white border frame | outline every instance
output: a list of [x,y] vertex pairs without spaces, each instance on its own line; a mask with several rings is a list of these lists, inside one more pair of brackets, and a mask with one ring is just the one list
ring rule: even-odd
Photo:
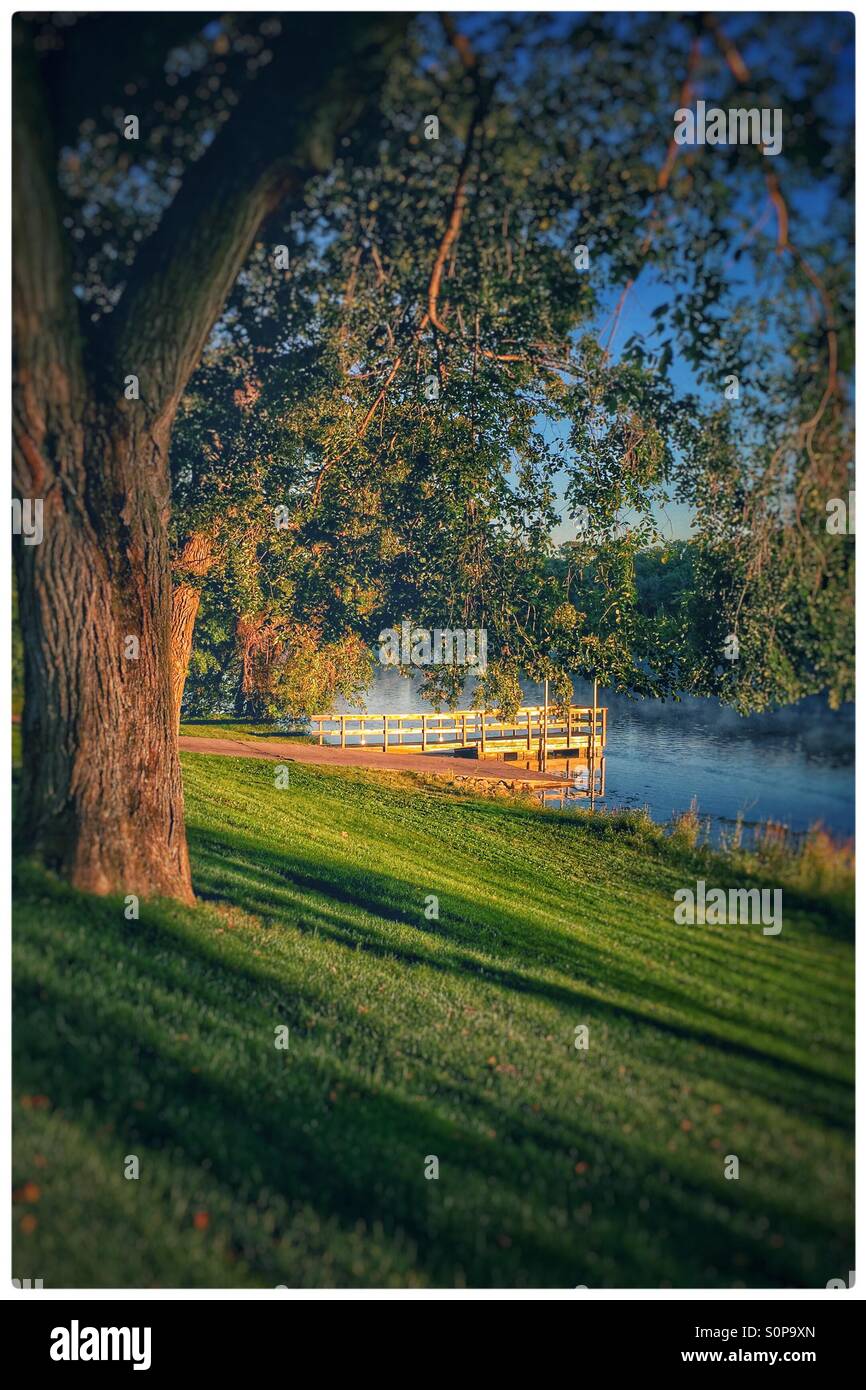
[[[69,1289],[18,1290],[11,1286],[11,1212],[7,1201],[0,1211],[0,1243],[4,1264],[9,1261],[9,1274],[0,1286],[0,1299],[5,1302],[22,1299],[48,1301],[216,1302],[325,1301],[534,1301],[709,1302],[713,1303],[863,1301],[864,1279],[852,1290],[800,1289],[564,1289],[473,1289],[469,1290],[299,1289]],[[533,6],[513,0],[477,0],[473,5],[461,2],[441,6],[454,13],[519,11],[628,13],[671,12],[670,3],[563,4],[558,0]],[[3,342],[2,437],[8,440],[11,430],[9,387],[11,380],[11,237],[8,215],[3,228]],[[440,6],[323,1],[290,2],[271,9],[245,1],[225,6],[227,12],[358,11],[435,12]],[[2,1032],[2,1162],[0,1168],[11,1190],[11,1017]],[[3,756],[0,860],[6,905],[11,902],[11,751],[7,741]],[[8,94],[3,112],[4,150],[11,148],[11,18],[21,7],[10,5],[2,47],[0,82]],[[756,3],[752,4],[720,4],[709,7],[715,13],[825,12],[818,3]],[[1,622],[4,680],[0,694],[0,728],[11,729],[11,700],[9,674],[11,667],[11,623]],[[861,1015],[866,964],[862,948],[856,955],[857,1024],[856,1076],[866,1075]],[[855,52],[856,128],[866,139],[866,75],[857,44]],[[11,614],[11,534],[5,531],[5,558],[0,573],[0,612]],[[182,2],[175,5],[138,2],[127,12],[213,12],[214,5]],[[862,1105],[857,1094],[855,1192],[863,1192],[864,1144]],[[11,933],[6,931],[0,978],[0,997],[8,1009],[11,996]],[[862,158],[857,157],[856,208],[858,229],[864,225],[863,213],[866,191]],[[80,6],[80,12],[123,12],[127,7],[98,0]],[[864,1203],[861,1197],[856,1210],[855,1249],[863,1249]],[[855,268],[859,275],[866,260],[862,232],[857,245]],[[863,898],[862,864],[857,867],[857,923]],[[866,769],[858,768],[854,788],[858,803]],[[862,0],[851,9],[840,6],[832,12],[860,14]],[[857,601],[863,600],[866,581],[861,573],[857,585]],[[858,321],[855,344],[860,349],[866,330]],[[866,714],[858,708],[855,727],[859,733]],[[856,631],[859,640],[862,626],[858,617]]]

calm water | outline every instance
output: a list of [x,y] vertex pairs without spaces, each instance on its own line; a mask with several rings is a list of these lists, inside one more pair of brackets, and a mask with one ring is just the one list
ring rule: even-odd
[[[666,821],[696,799],[701,816],[710,817],[716,831],[742,814],[747,823],[772,819],[800,832],[819,821],[840,836],[854,833],[853,707],[832,713],[823,702],[811,699],[792,709],[745,719],[711,701],[688,699],[679,704],[631,701],[599,691],[599,702],[609,708],[605,807],[648,807],[655,820]],[[417,695],[417,679],[405,679],[392,669],[379,673],[366,699],[367,713],[411,713],[429,709]],[[543,703],[543,690],[525,681],[526,704]],[[592,704],[591,688],[576,682],[575,699],[578,704]],[[459,705],[471,707],[468,694]]]

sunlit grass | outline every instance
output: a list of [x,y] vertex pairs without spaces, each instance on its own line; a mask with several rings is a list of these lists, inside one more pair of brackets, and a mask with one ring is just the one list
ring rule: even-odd
[[212,718],[204,719],[184,720],[180,726],[180,734],[185,737],[230,739],[236,741],[262,739],[278,739],[309,744],[317,742],[302,723],[263,721],[246,722],[241,720]]
[[[139,922],[125,920],[122,899],[88,899],[25,863],[20,870],[16,940],[15,1275],[55,1285],[240,1285],[821,1286],[852,1269],[852,949],[850,916],[816,889],[786,890],[783,933],[764,938],[759,926],[674,927],[672,893],[712,868],[715,882],[750,882],[641,819],[551,812],[517,801],[470,798],[394,775],[290,765],[284,790],[267,762],[187,754],[183,762],[198,908],[145,902]],[[723,1178],[727,1154],[740,1157],[740,1181]],[[140,1180],[123,1178],[124,1158],[139,1156]],[[589,1051],[574,1049],[575,1027],[589,1025]],[[427,1156],[439,1157],[439,1181],[424,1180]],[[274,1049],[276,1027],[289,1027],[289,1050]],[[439,921],[424,916],[430,895],[438,897]]]

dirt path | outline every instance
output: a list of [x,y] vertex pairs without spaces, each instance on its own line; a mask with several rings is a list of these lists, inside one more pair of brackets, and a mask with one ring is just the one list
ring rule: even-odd
[[181,751],[265,759],[283,762],[295,761],[314,765],[345,766],[375,770],[423,772],[430,775],[520,783],[531,785],[562,785],[562,780],[556,776],[526,769],[517,764],[497,760],[456,757],[442,754],[386,753],[360,747],[339,748],[273,740],[261,741],[181,736],[179,742]]

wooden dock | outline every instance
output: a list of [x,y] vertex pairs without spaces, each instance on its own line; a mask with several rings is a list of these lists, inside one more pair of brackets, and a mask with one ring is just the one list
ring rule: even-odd
[[598,706],[571,706],[558,714],[552,707],[530,706],[519,709],[513,719],[502,719],[496,711],[460,710],[444,713],[344,714],[311,716],[311,730],[321,747],[327,739],[329,746],[379,749],[389,753],[430,753],[460,750],[480,759],[569,757],[595,764],[604,756],[607,728],[607,707]]

